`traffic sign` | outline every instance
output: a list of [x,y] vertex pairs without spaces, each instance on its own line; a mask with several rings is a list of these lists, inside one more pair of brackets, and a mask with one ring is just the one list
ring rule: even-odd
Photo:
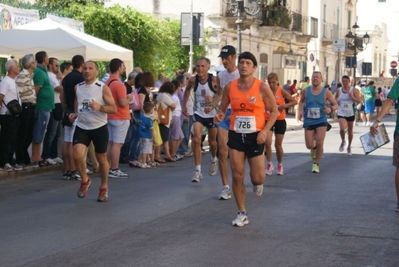
[[396,61],[391,61],[390,65],[391,67],[391,68],[395,69],[397,66],[398,65]]
[[333,42],[333,46],[332,48],[333,52],[344,52],[345,50],[345,39],[334,39]]

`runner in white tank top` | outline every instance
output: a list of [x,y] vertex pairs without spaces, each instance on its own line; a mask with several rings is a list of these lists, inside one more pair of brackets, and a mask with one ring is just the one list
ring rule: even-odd
[[216,140],[217,132],[217,128],[213,121],[213,118],[216,113],[215,106],[213,106],[213,102],[215,94],[218,90],[218,83],[216,77],[208,73],[210,66],[210,60],[203,57],[196,60],[196,67],[197,75],[190,78],[184,93],[184,99],[182,109],[183,115],[188,116],[187,109],[187,103],[192,89],[194,89],[194,105],[193,128],[194,132],[193,143],[194,160],[196,165],[192,182],[200,182],[202,178],[201,165],[201,159],[202,155],[201,146],[201,140],[203,128],[207,126],[208,132],[208,142],[210,147],[211,157],[211,162],[209,172],[211,176],[216,175],[217,171],[217,156],[216,158],[217,144]]
[[[351,86],[350,78],[346,75],[342,77],[342,82],[343,86],[337,90],[335,97],[338,104],[338,108],[337,112],[340,130],[341,143],[339,147],[339,151],[341,152],[347,149],[347,155],[350,156],[352,155],[351,150],[351,145],[353,138],[353,126],[355,118],[354,107],[354,102],[361,102],[359,91]],[[345,133],[347,129],[348,135],[348,140],[346,143],[345,137]]]
[[[218,154],[219,158],[218,160],[221,178],[223,186],[222,190],[217,199],[226,200],[231,198],[231,190],[229,186],[228,175],[228,147],[227,145],[229,128],[230,128],[231,107],[229,104],[225,116],[221,123],[217,125],[218,129]],[[218,73],[219,91],[217,92],[217,96],[214,101],[214,106],[216,106],[220,100],[222,95],[223,90],[227,84],[239,78],[240,76],[239,72],[236,65],[236,52],[234,46],[227,45],[221,48],[221,52],[219,56],[221,59],[225,70]]]
[[80,186],[77,194],[79,198],[83,198],[87,196],[89,187],[91,186],[91,181],[86,172],[86,161],[85,156],[87,148],[92,141],[95,148],[96,156],[99,163],[99,167],[101,182],[99,193],[97,200],[98,202],[108,202],[108,184],[109,164],[106,156],[108,140],[107,118],[107,114],[114,114],[117,110],[115,102],[109,87],[103,83],[97,80],[98,72],[98,67],[96,63],[92,61],[86,61],[83,67],[83,74],[85,82],[78,84],[75,88],[76,95],[75,102],[75,113],[70,113],[69,118],[72,122],[79,118],[73,138],[73,151],[77,169],[82,179]]

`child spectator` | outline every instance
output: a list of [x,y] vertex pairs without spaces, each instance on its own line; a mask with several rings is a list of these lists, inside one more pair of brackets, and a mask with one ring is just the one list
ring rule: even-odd
[[139,168],[151,168],[151,166],[146,164],[148,157],[152,154],[153,146],[153,139],[155,135],[153,126],[153,122],[151,118],[151,114],[153,113],[154,109],[154,104],[151,102],[145,102],[143,106],[144,114],[140,114],[139,123],[139,133],[140,143]]

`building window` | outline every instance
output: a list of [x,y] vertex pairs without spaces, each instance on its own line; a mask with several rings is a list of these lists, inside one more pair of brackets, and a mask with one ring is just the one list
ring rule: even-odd
[[348,9],[348,23],[347,27],[350,31],[352,25],[350,24],[352,24],[351,21],[352,11],[349,11]]
[[326,19],[326,6],[324,3],[323,8],[323,20],[325,23]]
[[374,63],[373,61],[374,69],[373,67],[374,71],[377,71],[377,55],[375,52],[374,57]]
[[311,30],[310,28],[311,32],[311,36],[316,36],[317,38],[318,34],[318,19],[316,18],[311,17]]
[[386,0],[378,0],[378,2],[386,2]]
[[259,74],[258,77],[263,81],[265,81],[267,77],[268,73],[268,55],[264,53],[260,54]]

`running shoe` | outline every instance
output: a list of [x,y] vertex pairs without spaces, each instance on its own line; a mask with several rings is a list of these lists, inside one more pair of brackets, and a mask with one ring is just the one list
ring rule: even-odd
[[108,200],[108,188],[100,188],[99,191],[99,195],[97,199],[98,202],[107,202]]
[[282,164],[281,164],[277,166],[277,175],[281,175],[280,176],[284,175],[284,172]]
[[366,126],[366,122],[362,122],[364,123],[361,125]]
[[194,170],[194,175],[191,181],[194,182],[195,182],[199,183],[202,179],[203,177],[201,172],[197,170],[195,172]]
[[75,170],[75,171],[70,172],[70,177],[71,179],[75,179],[81,181],[82,179],[78,172],[78,171]]
[[22,165],[18,164],[15,164],[14,166],[14,170],[17,171],[19,171],[24,169]]
[[315,173],[319,173],[319,168],[318,164],[314,163],[313,162],[312,168],[312,172]]
[[238,212],[238,214],[235,220],[232,221],[232,225],[235,226],[241,227],[248,224],[249,222],[248,218],[246,214],[242,214],[241,212]]
[[226,200],[231,199],[231,191],[229,187],[224,186],[221,193],[219,194],[218,199],[221,200]]
[[345,147],[345,140],[343,143],[342,141],[339,147],[339,151],[342,152],[344,151]]
[[257,196],[261,196],[263,193],[263,184],[259,185],[254,185],[253,187],[253,191]]
[[81,182],[80,188],[79,189],[77,193],[77,195],[79,198],[83,198],[87,196],[89,187],[90,187],[92,183],[90,178],[87,179],[89,180],[85,183],[86,182]]
[[399,204],[398,202],[395,210],[395,212],[399,212]]
[[266,175],[272,175],[272,171],[274,170],[274,167],[272,162],[269,162],[266,167],[265,172]]
[[6,163],[3,168],[4,171],[9,172],[14,171],[14,168],[8,163]]
[[66,180],[70,180],[71,176],[71,173],[68,171],[64,171],[63,174],[63,179]]
[[218,160],[216,159],[215,161],[211,161],[210,167],[209,170],[209,175],[212,176],[216,175],[218,170]]
[[114,170],[110,170],[109,173],[109,178],[115,178],[124,179],[128,178],[128,174],[127,174],[123,172],[118,169]]
[[57,163],[57,162],[50,158],[45,159],[46,162],[51,165],[56,165]]
[[59,157],[55,157],[57,158],[53,158],[52,160],[57,163],[59,164],[63,164],[63,160]]
[[352,155],[351,149],[352,148],[348,146],[347,149],[347,155],[350,156]]
[[27,167],[28,168],[35,168],[39,167],[38,162],[32,162],[28,164]]
[[316,148],[312,148],[311,150],[310,148],[310,155],[312,159],[315,159],[316,157]]

